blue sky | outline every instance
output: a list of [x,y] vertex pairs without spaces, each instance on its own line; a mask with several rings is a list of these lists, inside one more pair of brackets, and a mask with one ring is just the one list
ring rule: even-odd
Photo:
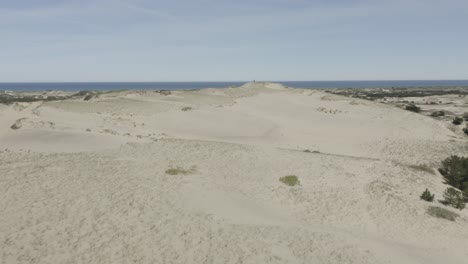
[[468,0],[328,0],[236,0],[185,0],[181,1],[137,0],[0,0],[0,82],[71,81],[238,81],[253,80],[359,80],[430,79],[468,79]]

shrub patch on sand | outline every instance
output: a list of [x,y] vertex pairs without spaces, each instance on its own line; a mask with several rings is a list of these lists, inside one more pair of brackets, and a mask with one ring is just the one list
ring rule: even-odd
[[421,108],[413,104],[409,104],[411,105],[407,105],[405,108],[406,110],[418,113],[421,112]]
[[460,210],[463,210],[465,207],[465,198],[463,193],[455,188],[450,187],[445,190],[445,191],[443,195],[445,199],[441,201],[442,204],[451,206]]
[[452,122],[454,125],[459,125],[463,123],[463,118],[459,117],[455,117]]
[[435,206],[430,206],[429,208],[428,206],[427,213],[430,215],[434,217],[440,218],[452,221],[455,221],[456,218],[460,216],[459,215],[444,208],[439,207]]
[[197,167],[193,166],[189,169],[185,169],[181,167],[171,168],[165,171],[166,174],[173,175],[184,175],[191,174],[196,172],[196,168]]
[[282,177],[278,180],[285,184],[289,186],[295,186],[300,184],[300,183],[297,176],[293,175],[287,175],[289,176]]
[[446,184],[450,185],[464,192],[468,198],[468,157],[452,156],[442,161],[442,166],[438,171],[443,175]]

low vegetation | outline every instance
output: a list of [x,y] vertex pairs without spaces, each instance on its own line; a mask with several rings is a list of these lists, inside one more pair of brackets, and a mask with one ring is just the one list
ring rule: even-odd
[[391,87],[393,88],[379,89],[374,89],[366,90],[359,88],[343,88],[339,89],[327,90],[326,92],[334,94],[358,98],[371,100],[387,98],[393,97],[397,98],[408,97],[422,97],[438,95],[446,95],[450,94],[461,95],[468,95],[468,87]]
[[424,191],[420,197],[420,199],[430,202],[433,202],[435,197],[435,195],[430,193],[430,192],[426,187],[426,190]]
[[468,135],[468,127],[465,127],[465,129],[464,127],[462,131],[467,135]]
[[409,168],[414,170],[421,171],[432,174],[434,174],[434,170],[430,167],[427,165],[422,164],[418,165],[408,165]]
[[298,177],[294,175],[287,175],[289,176],[282,177],[278,180],[281,182],[289,186],[295,186],[300,184]]
[[194,108],[190,107],[183,107],[181,110],[185,112],[186,111],[190,111]]
[[444,208],[439,207],[435,206],[430,206],[429,208],[428,206],[427,213],[430,215],[434,217],[445,219],[451,221],[455,221],[456,218],[460,216],[459,215]]
[[158,93],[164,96],[167,96],[172,94],[172,92],[168,90],[157,90],[153,92]]
[[165,171],[167,172],[164,173],[171,175],[184,175],[191,174],[196,172],[196,168],[197,167],[193,166],[189,169],[185,169],[181,167],[171,168]]
[[414,104],[410,104],[405,107],[406,110],[418,113],[421,112],[421,108],[417,106]]
[[320,152],[315,150],[313,151],[312,151],[308,149],[307,149],[302,152],[311,153],[320,153]]
[[468,157],[459,157],[455,155],[445,159],[442,163],[442,167],[438,169],[445,179],[445,183],[453,187],[463,191],[468,197]]
[[35,95],[27,94],[13,94],[0,93],[0,104],[10,105],[16,103],[23,103],[40,102],[59,101],[69,99],[84,98],[82,99],[86,101],[91,99],[94,97],[98,96],[99,93],[90,91],[81,91],[74,94],[55,95],[39,94],[33,94]]
[[430,114],[432,115],[430,116],[435,117],[440,117],[445,116],[445,112],[443,111],[436,111]]
[[443,176],[446,184],[450,185],[452,187],[447,188],[443,194],[444,200],[440,201],[443,205],[448,205],[461,210],[465,208],[465,203],[468,202],[468,157],[451,156],[442,162],[442,167],[438,170]]
[[445,199],[441,201],[442,204],[450,206],[460,210],[463,210],[465,207],[465,198],[462,192],[452,187],[448,187],[445,191],[443,195]]
[[13,96],[5,94],[1,94],[0,97],[0,104],[10,105],[16,103],[28,103],[42,101],[57,101],[66,99],[69,97],[49,96],[46,97],[42,96]]
[[463,118],[459,117],[455,117],[452,122],[454,125],[461,125],[463,122]]

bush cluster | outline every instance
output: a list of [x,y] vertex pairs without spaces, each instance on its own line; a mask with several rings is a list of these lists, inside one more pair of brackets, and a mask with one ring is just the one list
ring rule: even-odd
[[459,157],[454,155],[442,161],[442,166],[438,171],[443,175],[446,184],[450,185],[468,194],[468,157]]
[[[444,183],[451,186],[446,189],[443,194],[443,200],[439,200],[439,202],[445,205],[453,207],[462,211],[465,207],[465,205],[468,201],[468,157],[461,157],[454,155],[442,161],[442,167],[438,169],[444,178],[445,182]],[[430,202],[434,200],[435,195],[430,193],[431,192],[427,189],[421,194],[420,199]]]
[[459,117],[455,117],[452,122],[454,125],[459,125],[463,123],[463,118]]
[[421,199],[426,201],[431,202],[434,200],[435,196],[435,195],[430,193],[430,192],[426,187],[426,189],[420,197]]
[[465,203],[468,202],[468,157],[459,157],[455,155],[450,157],[446,159],[442,162],[442,167],[438,169],[445,179],[445,183],[453,187],[446,190],[444,194],[444,199],[443,203],[447,204],[459,209],[463,209],[465,207]]
[[441,201],[442,204],[451,206],[457,209],[461,210],[465,208],[465,202],[466,198],[464,194],[458,190],[452,187],[450,187],[445,190],[443,197],[444,195],[444,200]]
[[410,104],[406,106],[405,109],[406,110],[418,113],[421,111],[421,108],[417,106],[414,104]]

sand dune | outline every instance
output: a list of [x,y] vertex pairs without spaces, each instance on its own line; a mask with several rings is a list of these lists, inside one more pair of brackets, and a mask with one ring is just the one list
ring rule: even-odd
[[[440,199],[445,187],[436,169],[433,174],[409,166],[426,164],[435,168],[440,161],[450,155],[467,153],[466,139],[453,132],[442,122],[380,103],[328,94],[317,90],[293,89],[270,83],[251,83],[238,88],[164,92],[126,91],[102,94],[88,101],[80,99],[0,105],[0,247],[1,263],[465,263],[468,259],[468,212],[449,209],[460,215],[454,222],[429,216],[425,211],[430,204],[419,199],[420,192],[429,187]],[[285,175],[298,175],[300,186],[289,187],[277,180]],[[172,175],[165,173],[170,168],[187,169],[186,173]],[[10,127],[17,122],[22,123],[16,130]]]

